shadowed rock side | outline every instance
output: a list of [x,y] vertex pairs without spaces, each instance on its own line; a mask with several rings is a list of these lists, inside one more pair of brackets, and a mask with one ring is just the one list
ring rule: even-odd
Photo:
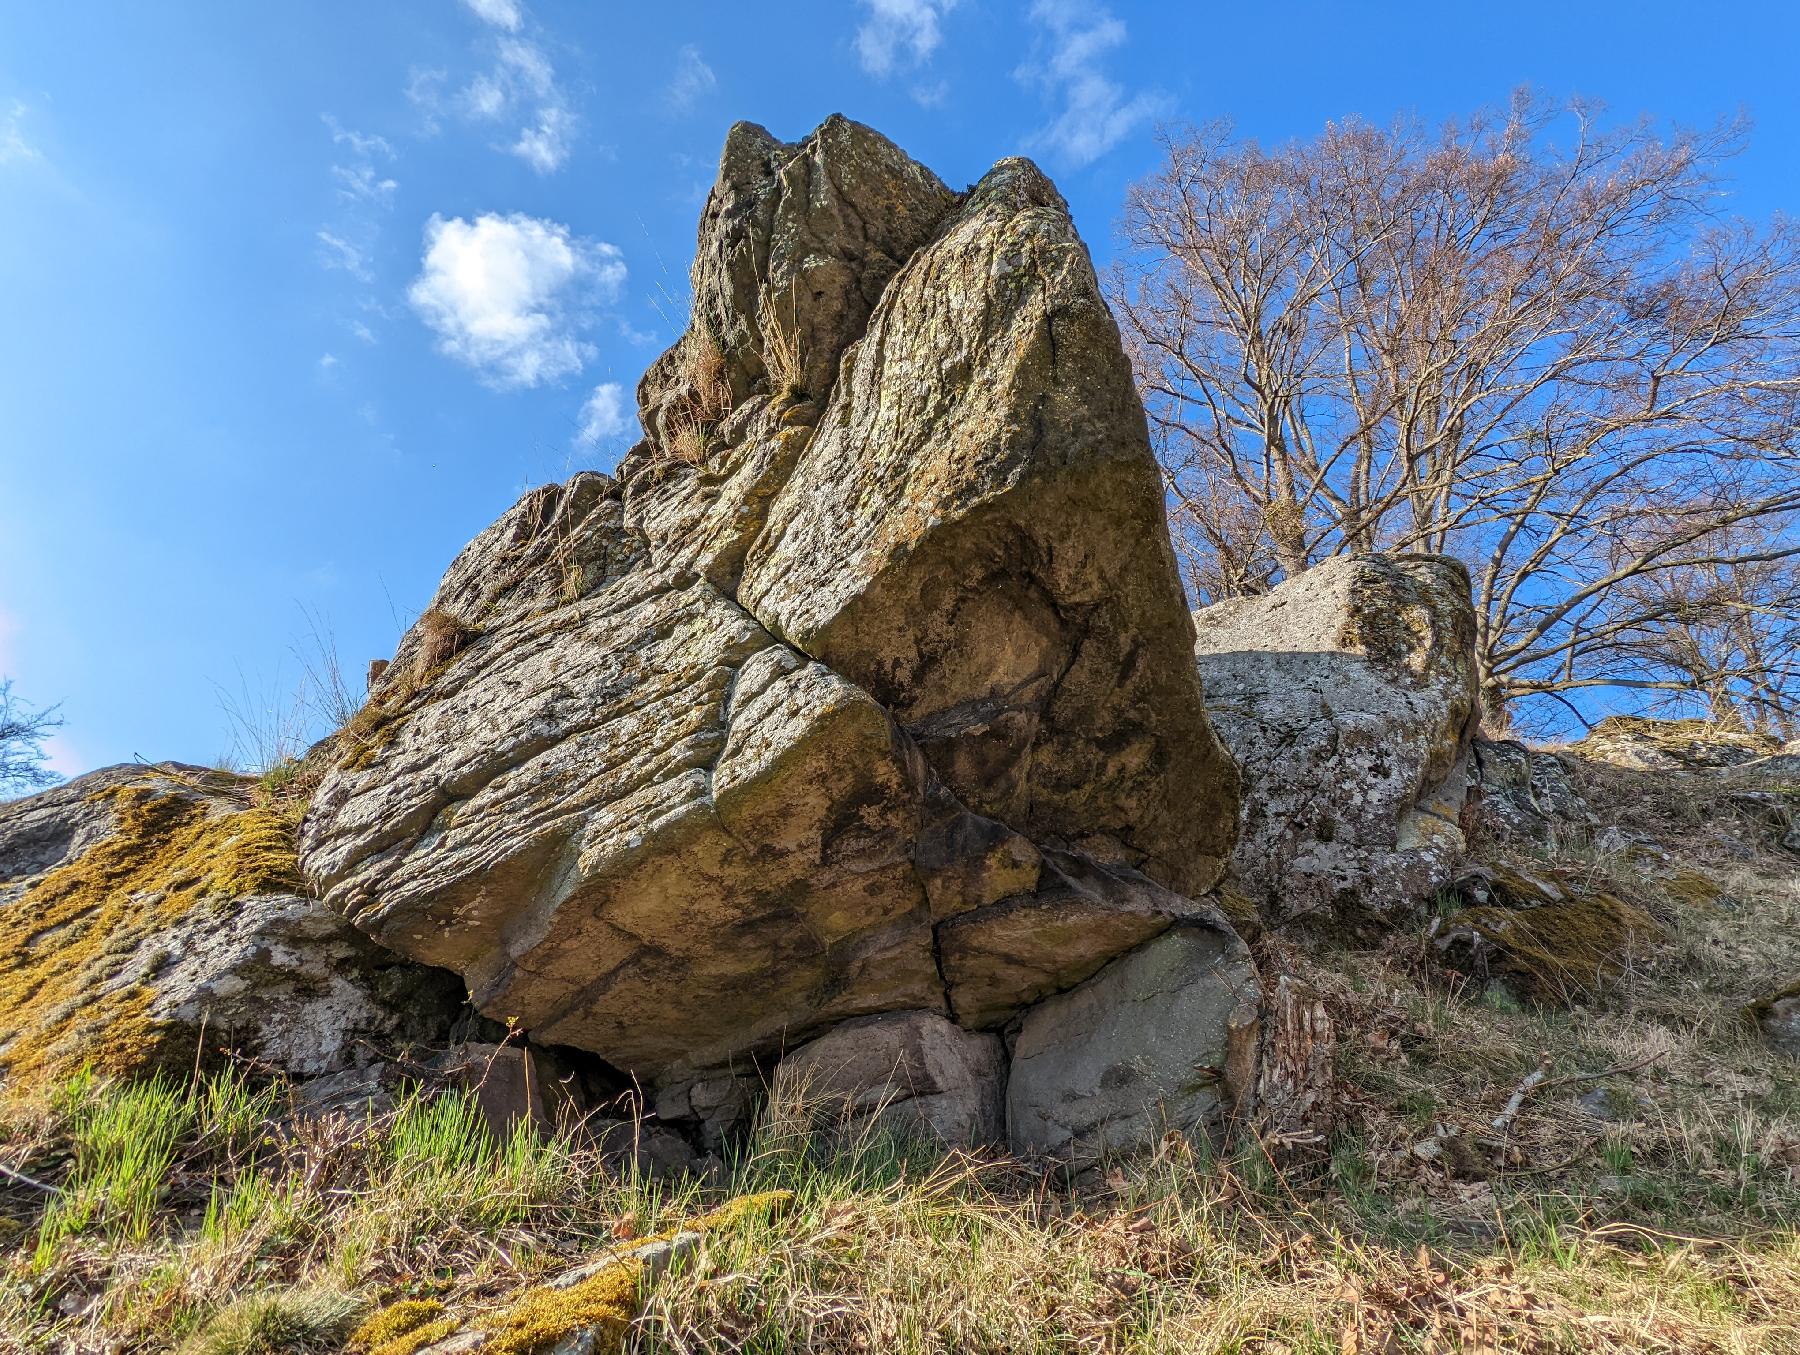
[[1475,620],[1466,568],[1452,557],[1367,554],[1327,560],[1262,597],[1230,600],[1196,612],[1197,658],[1212,721],[1241,764],[1247,793],[1233,870],[1267,917],[1278,921],[1368,917],[1415,904],[1447,881],[1463,844],[1458,822],[1464,791],[1463,760],[1477,717],[1473,648]]
[[869,129],[835,118],[796,147],[743,124],[733,129],[699,235],[694,324],[639,388],[647,436],[611,478],[590,474],[532,493],[463,551],[352,726],[303,826],[303,860],[331,902],[383,943],[462,972],[484,1013],[517,1018],[539,1039],[591,1049],[705,1119],[742,1102],[733,1077],[848,1019],[902,1012],[969,1031],[999,1029],[1177,923],[1240,945],[1202,892],[1220,875],[1236,827],[1236,770],[1207,725],[1155,471],[1119,341],[1061,199],[1030,164],[1008,160],[963,200]]

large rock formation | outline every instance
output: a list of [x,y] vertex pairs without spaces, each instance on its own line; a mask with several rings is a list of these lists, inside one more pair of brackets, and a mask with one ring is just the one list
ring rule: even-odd
[[462,552],[351,728],[303,828],[303,862],[332,903],[383,944],[462,973],[483,1012],[518,1019],[538,1038],[588,1049],[660,1089],[659,1104],[739,1107],[741,1076],[843,1021],[889,1013],[995,1031],[1177,925],[1241,959],[1241,946],[1204,894],[1222,874],[1237,831],[1237,770],[1208,725],[1145,424],[1118,337],[1064,203],[1032,164],[1007,160],[960,197],[871,130],[835,117],[797,146],[742,124],[731,132],[699,233],[693,327],[647,374],[638,393],[646,435],[612,479],[590,473],[531,494]]
[[1196,612],[1197,656],[1212,721],[1239,761],[1245,784],[1242,831],[1233,864],[1236,874],[1267,917],[1280,922],[1356,919],[1421,902],[1447,880],[1464,843],[1457,823],[1462,802],[1461,764],[1477,719],[1473,608],[1466,569],[1451,557],[1367,554],[1329,559],[1261,597],[1229,600]]
[[221,1047],[298,1077],[343,1070],[412,1041],[444,1038],[461,1009],[462,995],[454,976],[410,963],[377,947],[300,887],[290,827],[277,812],[253,805],[242,778],[168,764],[104,769],[27,799],[0,805],[0,1070],[6,1079],[59,1074],[90,1064],[120,1074],[192,1065]]

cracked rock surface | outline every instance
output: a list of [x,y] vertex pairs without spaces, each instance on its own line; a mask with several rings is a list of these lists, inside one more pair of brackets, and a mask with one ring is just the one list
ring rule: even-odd
[[[1143,412],[1089,259],[1058,193],[1029,161],[1007,159],[961,196],[872,130],[835,117],[797,145],[743,123],[732,129],[699,231],[693,325],[638,387],[644,437],[611,477],[589,473],[531,493],[463,551],[349,730],[302,829],[302,863],[331,904],[387,947],[463,974],[481,1011],[598,1055],[683,1103],[853,1019],[855,1068],[918,1054],[895,1030],[933,1030],[930,1047],[995,1050],[957,1065],[959,1105],[998,1105],[1005,1062],[993,1033],[1178,925],[1236,956],[1242,947],[1205,894],[1223,874],[1238,832],[1238,771],[1208,722]],[[999,1112],[958,1112],[956,1132],[995,1129]]]
[[1474,648],[1475,617],[1466,568],[1455,558],[1425,555],[1359,555],[1326,560],[1261,597],[1228,600],[1195,612],[1196,654],[1213,723],[1239,761],[1245,784],[1242,827],[1232,867],[1264,916],[1277,923],[1361,919],[1411,905],[1447,882],[1463,842],[1458,820],[1467,779],[1464,761],[1478,716]]

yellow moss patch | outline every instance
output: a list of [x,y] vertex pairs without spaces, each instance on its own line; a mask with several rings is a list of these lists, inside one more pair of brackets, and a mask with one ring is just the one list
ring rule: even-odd
[[794,1192],[790,1190],[777,1190],[738,1197],[686,1224],[686,1230],[706,1232],[734,1227],[755,1217],[777,1218],[790,1210],[795,1200]]
[[1455,920],[1481,935],[1489,945],[1488,968],[1512,980],[1528,998],[1561,1002],[1592,996],[1602,984],[1620,976],[1633,950],[1665,940],[1666,931],[1643,909],[1609,894],[1598,893],[1520,909],[1482,903],[1464,910]]
[[386,1306],[371,1314],[349,1337],[349,1346],[359,1349],[372,1349],[441,1317],[445,1311],[442,1303],[436,1300],[402,1300]]
[[618,1351],[638,1307],[643,1262],[633,1259],[616,1262],[585,1280],[562,1288],[543,1286],[530,1290],[492,1327],[492,1334],[483,1349],[484,1355],[530,1355],[549,1348],[577,1330],[594,1329],[596,1353]]
[[[546,1285],[529,1290],[511,1307],[492,1321],[489,1342],[482,1347],[483,1355],[537,1355],[579,1330],[594,1329],[596,1353],[620,1351],[626,1333],[638,1310],[644,1271],[642,1259],[624,1256],[584,1280],[561,1287]],[[741,1196],[678,1227],[632,1242],[634,1250],[671,1239],[681,1232],[709,1232],[728,1229],[757,1218],[776,1218],[792,1207],[796,1196],[788,1189]]]
[[436,1300],[403,1300],[381,1309],[369,1317],[349,1338],[350,1348],[366,1351],[371,1355],[409,1355],[454,1333],[461,1324],[458,1319],[444,1316],[444,1305]]
[[154,968],[156,936],[203,901],[301,890],[292,831],[282,814],[263,808],[216,814],[207,801],[148,783],[133,783],[100,790],[90,800],[109,804],[116,824],[113,833],[70,863],[49,873],[0,915],[0,1062],[13,1081],[65,1075],[90,1062],[103,1073],[136,1073],[168,1056],[190,1058],[192,1049],[164,1050],[164,1032],[151,1015],[153,995],[142,983],[125,981],[130,968]]

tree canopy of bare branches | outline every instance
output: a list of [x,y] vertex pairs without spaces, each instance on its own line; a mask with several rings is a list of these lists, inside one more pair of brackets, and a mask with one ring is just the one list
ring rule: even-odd
[[12,695],[12,680],[0,678],[0,798],[37,790],[61,779],[47,768],[43,742],[63,721],[54,708],[37,710]]
[[1791,645],[1800,549],[1800,233],[1784,220],[1759,230],[1719,215],[1721,167],[1743,136],[1739,126],[1658,135],[1647,123],[1610,128],[1585,104],[1559,112],[1522,93],[1506,110],[1443,126],[1332,124],[1314,141],[1265,150],[1219,126],[1165,133],[1162,167],[1131,190],[1122,223],[1127,252],[1110,288],[1144,393],[1191,585],[1199,600],[1261,591],[1334,553],[1375,550],[1453,553],[1469,564],[1480,618],[1478,659],[1489,720],[1502,723],[1529,697],[1577,709],[1581,692],[1697,695],[1712,711],[1792,733],[1800,708]]

